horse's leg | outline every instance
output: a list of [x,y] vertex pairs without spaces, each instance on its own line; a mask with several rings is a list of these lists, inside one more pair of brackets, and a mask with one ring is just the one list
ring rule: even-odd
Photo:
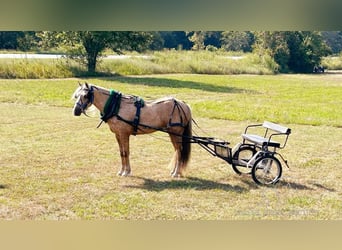
[[129,135],[121,134],[116,134],[116,138],[118,142],[119,146],[121,160],[122,164],[121,169],[118,173],[119,176],[126,176],[130,175],[131,171],[129,159]]
[[174,164],[174,168],[171,173],[171,176],[174,177],[182,177],[181,166],[180,167],[181,161],[180,162],[181,156],[181,149],[182,145],[181,142],[182,138],[178,136],[172,135],[170,133],[170,138],[172,143],[175,150],[173,162]]

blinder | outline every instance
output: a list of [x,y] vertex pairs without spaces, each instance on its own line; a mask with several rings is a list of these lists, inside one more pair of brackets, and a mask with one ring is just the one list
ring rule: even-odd
[[94,91],[93,86],[90,86],[90,87],[86,95],[84,95],[84,98],[88,100],[84,102],[80,99],[80,103],[79,101],[76,105],[80,108],[82,113],[86,115],[85,111],[87,107],[89,104],[93,104],[94,98]]

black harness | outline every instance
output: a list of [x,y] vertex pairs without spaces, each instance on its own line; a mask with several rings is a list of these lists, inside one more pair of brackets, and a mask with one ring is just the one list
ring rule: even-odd
[[144,106],[144,100],[137,96],[134,96],[134,105],[136,108],[136,113],[132,124],[133,128],[133,135],[136,135],[138,130],[138,127],[140,122],[140,118],[141,108],[145,107]]
[[101,117],[102,121],[106,122],[112,117],[117,115],[119,111],[120,107],[122,94],[111,89],[110,92],[109,97],[104,107],[103,113],[102,111],[101,113]]
[[[182,113],[185,117],[185,112],[177,100],[173,99],[174,103],[173,109],[170,115],[169,121],[168,123],[168,127],[170,127],[179,126],[184,127],[183,118]],[[172,122],[172,118],[174,113],[176,109],[177,109],[177,110],[180,115],[179,114],[180,122]]]
[[[117,119],[122,121],[132,126],[133,128],[133,136],[137,135],[138,130],[139,126],[145,128],[149,129],[153,129],[159,131],[167,132],[168,128],[176,126],[186,127],[183,121],[183,116],[185,116],[185,112],[177,100],[174,99],[174,105],[166,128],[158,128],[148,125],[140,123],[141,109],[146,105],[143,99],[137,96],[133,96],[134,100],[134,105],[136,108],[136,112],[133,121],[125,119],[118,114],[120,107],[122,94],[111,89],[110,92],[109,97],[105,105],[103,112],[101,112],[101,121],[97,127],[98,128],[101,126],[102,122],[107,122],[110,118],[115,116]],[[178,122],[173,122],[172,119],[173,116],[176,111],[179,113],[179,117],[180,121]]]

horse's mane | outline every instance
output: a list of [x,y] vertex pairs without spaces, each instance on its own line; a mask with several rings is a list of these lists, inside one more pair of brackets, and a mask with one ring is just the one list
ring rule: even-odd
[[82,86],[79,86],[72,95],[71,98],[73,100],[77,99],[77,93],[80,91],[81,87]]

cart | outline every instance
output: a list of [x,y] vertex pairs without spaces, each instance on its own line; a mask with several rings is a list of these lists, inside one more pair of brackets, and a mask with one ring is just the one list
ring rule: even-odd
[[251,174],[255,183],[262,185],[268,185],[277,183],[281,177],[282,173],[282,167],[280,159],[289,167],[287,162],[280,153],[277,152],[278,149],[282,149],[287,145],[288,138],[291,133],[291,129],[268,121],[263,122],[265,123],[248,125],[242,135],[242,142],[239,143],[232,148],[229,146],[229,142],[211,137],[205,137],[193,136],[189,138],[191,143],[195,143],[199,145],[211,154],[220,158],[230,164],[235,172],[240,175],[244,175]]

